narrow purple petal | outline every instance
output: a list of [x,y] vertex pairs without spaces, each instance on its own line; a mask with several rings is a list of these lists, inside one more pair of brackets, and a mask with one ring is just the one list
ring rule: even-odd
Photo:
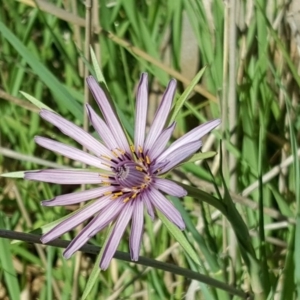
[[104,92],[98,84],[96,80],[91,76],[89,76],[86,80],[88,84],[89,88],[101,110],[105,120],[113,135],[115,139],[115,140],[119,142],[119,147],[123,150],[129,154],[131,153],[128,142],[125,135],[123,130],[110,104]]
[[63,184],[98,184],[102,182],[101,178],[99,173],[76,170],[61,170],[49,169],[47,170],[35,171],[31,171],[25,172],[25,179],[52,183]]
[[142,73],[139,84],[137,92],[136,108],[135,127],[134,141],[136,152],[139,147],[143,148],[144,144],[145,135],[146,123],[147,116],[148,100],[148,77],[147,73]]
[[94,229],[90,231],[89,237],[91,237],[95,235],[110,223],[117,218],[119,214],[123,211],[126,205],[124,202],[124,197],[118,197],[120,198],[111,201],[112,203],[108,205],[105,209],[105,211],[101,212],[102,217],[94,227]]
[[163,131],[157,139],[147,154],[149,154],[148,155],[152,161],[160,155],[165,148],[175,128],[176,124],[174,121],[169,127],[164,130]]
[[209,121],[195,128],[184,135],[172,143],[168,149],[167,149],[163,155],[166,157],[173,151],[184,145],[188,143],[197,141],[199,140],[205,135],[211,131],[215,128],[221,123],[221,119],[217,119],[215,120]]
[[154,187],[167,194],[178,197],[183,197],[187,195],[187,194],[186,190],[179,185],[172,181],[167,179],[161,178],[156,178],[153,184]]
[[109,149],[113,150],[119,147],[119,146],[113,135],[111,131],[106,124],[98,115],[88,103],[86,107],[89,118],[94,128],[98,133],[101,138]]
[[152,202],[154,206],[158,209],[172,222],[182,230],[186,229],[185,228],[185,224],[180,213],[179,212],[171,203],[171,202],[166,199],[160,192],[155,189],[152,189],[149,193]]
[[104,155],[108,156],[112,156],[112,153],[103,145],[92,136],[81,128],[57,114],[47,110],[43,109],[40,112],[40,116],[44,119],[58,128],[61,132],[70,137],[89,150],[98,156]]
[[88,190],[77,192],[61,195],[49,200],[45,200],[40,203],[44,206],[54,206],[71,205],[83,202],[89,200],[102,197],[105,193],[112,192],[117,188],[113,186],[104,186],[102,187],[96,188]]
[[63,256],[67,259],[72,256],[74,252],[81,248],[89,239],[109,225],[118,215],[123,207],[123,203],[121,199],[121,201],[117,200],[118,201],[113,201],[105,208],[105,212],[101,212],[96,216],[93,219],[89,224],[85,226],[83,230],[75,237],[64,251]]
[[155,216],[155,215],[153,206],[150,199],[148,194],[150,193],[146,190],[145,190],[141,196],[140,196],[142,200],[146,207],[148,215],[150,216],[153,221]]
[[151,126],[147,137],[145,143],[144,147],[145,151],[151,149],[158,136],[159,136],[164,126],[168,116],[176,89],[176,80],[174,79],[169,82],[169,83],[167,88],[164,94],[161,102],[156,112],[153,122]]
[[105,271],[108,267],[110,262],[114,255],[116,251],[120,241],[132,215],[133,211],[133,207],[132,203],[128,202],[124,206],[123,210],[116,222],[115,226],[109,238],[103,253],[103,255],[100,262],[100,268]]
[[67,232],[74,228],[85,221],[86,220],[97,213],[111,203],[111,201],[112,201],[110,196],[105,196],[99,199],[98,199],[94,202],[92,204],[88,205],[80,211],[79,211],[63,221],[41,237],[41,239],[42,243],[46,243],[57,238]]
[[97,157],[80,150],[73,147],[56,141],[48,138],[36,136],[35,138],[35,142],[41,146],[45,148],[65,156],[76,161],[78,161],[88,165],[107,170],[108,168],[107,166],[102,164],[101,160]]
[[144,220],[143,207],[143,203],[140,199],[136,199],[134,203],[133,202],[134,208],[132,218],[131,230],[130,239],[130,250],[131,258],[133,261],[137,261],[139,257],[139,255],[141,244],[143,229]]
[[166,157],[165,153],[158,157],[157,162],[156,160],[154,168],[155,169],[157,164],[164,161],[165,160],[169,162],[157,172],[160,174],[164,173],[168,171],[183,161],[191,155],[195,153],[201,146],[202,145],[201,141],[197,141],[195,142],[191,142],[184,145],[178,148],[172,152]]

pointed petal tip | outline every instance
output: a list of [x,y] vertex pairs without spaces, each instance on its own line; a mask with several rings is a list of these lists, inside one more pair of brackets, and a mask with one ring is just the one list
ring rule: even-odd
[[40,117],[44,119],[48,117],[47,116],[51,115],[55,114],[53,115],[57,115],[56,113],[47,109],[43,108],[42,108],[39,113]]
[[222,121],[221,120],[220,118],[216,119],[211,121],[213,122],[217,125],[216,126],[220,125]]
[[135,256],[131,256],[131,260],[135,262],[137,262],[139,259],[139,254],[138,256],[134,255]]
[[145,72],[141,73],[140,81],[141,80],[147,80],[148,78],[148,73]]
[[64,249],[63,256],[65,259],[69,259],[73,254],[73,253],[69,251],[66,249],[65,251]]
[[40,202],[40,205],[43,206],[49,207],[50,206],[56,206],[52,203],[55,198],[54,198],[50,200],[45,200]]
[[48,111],[47,109],[43,108],[41,108],[39,112],[40,115],[45,112]]
[[104,262],[100,262],[99,266],[100,270],[104,271],[107,270],[108,266],[109,265],[102,263]]
[[187,191],[183,189],[181,196],[178,197],[183,197],[187,196],[188,192]]
[[89,83],[91,81],[96,81],[96,79],[91,75],[87,76],[86,79],[87,83]]
[[42,236],[41,235],[40,241],[44,244],[48,243],[48,242],[52,240],[50,238],[46,236],[46,234]]
[[100,89],[100,87],[96,79],[91,75],[89,75],[86,79],[86,81],[88,85],[90,91],[93,91],[95,88],[95,86],[99,87]]
[[183,230],[181,231],[185,230],[186,227],[184,221],[183,223],[179,225],[180,224],[176,224],[180,230]]
[[213,130],[221,124],[221,120],[219,117],[218,119],[214,119],[202,124],[202,129],[203,131],[207,131],[204,135]]
[[176,87],[177,83],[177,80],[173,78],[169,81],[169,84],[167,85],[175,85]]

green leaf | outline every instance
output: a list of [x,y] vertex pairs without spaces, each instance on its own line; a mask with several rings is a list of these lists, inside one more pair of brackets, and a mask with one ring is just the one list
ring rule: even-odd
[[34,105],[38,107],[40,109],[46,109],[52,111],[54,111],[51,108],[44,104],[40,101],[34,97],[26,93],[27,92],[20,91],[21,94]]
[[74,115],[77,119],[82,121],[82,109],[80,105],[72,96],[68,91],[58,80],[24,45],[5,25],[5,24],[0,21],[0,31],[5,39],[9,42],[32,69],[37,75],[52,92],[55,95],[58,102],[59,103]]
[[98,82],[103,83],[107,89],[108,91],[108,88],[104,77],[99,64],[96,57],[95,53],[92,48],[90,48],[91,56],[91,58],[94,70],[96,74],[96,79],[97,77]]
[[186,238],[183,233],[177,226],[167,219],[167,217],[157,209],[156,210],[157,214],[160,220],[161,220],[168,230],[187,253],[191,258],[193,261],[199,265],[201,265],[198,256]]
[[170,124],[175,120],[179,112],[186,101],[188,97],[193,90],[195,86],[196,86],[203,74],[206,68],[206,66],[199,71],[191,82],[182,94],[176,101],[170,120]]
[[197,153],[194,155],[188,160],[183,163],[188,163],[197,161],[202,160],[209,158],[210,158],[216,155],[216,152],[212,151],[208,151],[208,152],[201,153]]
[[102,248],[94,264],[92,271],[90,275],[82,296],[81,300],[85,300],[90,293],[96,282],[99,277],[101,270],[99,266],[101,258],[102,258]]
[[[8,240],[3,238],[0,238],[0,247],[1,251],[0,252],[1,276],[2,277],[4,273],[5,284],[6,282],[6,288],[8,289],[9,299],[16,300],[20,299],[20,292],[18,280],[12,260],[13,257],[10,248],[10,244]],[[5,228],[4,219],[4,214],[0,212],[0,228]],[[2,281],[3,283],[3,278]]]
[[16,178],[24,178],[25,172],[26,171],[19,171],[15,172],[11,172],[0,174],[1,177]]
[[112,232],[116,224],[116,222],[109,230],[106,236],[105,241],[102,247],[94,265],[93,269],[89,278],[86,286],[83,293],[82,300],[85,300],[87,296],[88,296],[96,282],[96,281],[99,277],[99,275],[101,271],[100,266],[99,266],[105,249]]

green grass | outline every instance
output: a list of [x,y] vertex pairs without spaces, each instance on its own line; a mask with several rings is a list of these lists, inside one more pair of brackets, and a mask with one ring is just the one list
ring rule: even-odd
[[[171,120],[175,118],[177,125],[173,138],[177,138],[204,121],[221,117],[223,125],[206,139],[204,151],[217,151],[218,155],[205,161],[184,164],[170,175],[173,179],[189,186],[189,195],[183,199],[171,198],[182,214],[187,226],[182,247],[162,223],[146,218],[141,255],[150,259],[143,266],[121,260],[113,260],[108,271],[98,273],[94,268],[97,257],[83,252],[79,265],[76,256],[67,261],[62,258],[62,249],[52,246],[38,247],[29,243],[0,239],[0,298],[19,299],[22,292],[28,292],[31,299],[80,299],[85,292],[86,299],[182,299],[232,299],[229,291],[232,287],[238,292],[234,299],[248,292],[257,299],[298,299],[300,292],[300,265],[298,257],[300,246],[300,194],[299,135],[300,123],[299,92],[300,82],[298,73],[299,51],[282,6],[275,4],[271,12],[266,0],[255,0],[252,7],[241,7],[238,15],[236,40],[231,43],[229,6],[224,6],[224,1],[214,0],[211,10],[200,1],[187,0],[147,1],[119,0],[111,2],[100,0],[98,14],[93,14],[96,29],[92,39],[92,48],[106,82],[110,95],[124,127],[132,138],[134,121],[135,91],[141,72],[149,72],[150,103],[148,124],[152,119],[158,102],[169,80],[174,77],[178,80],[177,100]],[[88,68],[89,73],[101,76],[86,52],[85,6],[76,0],[76,15],[70,1],[54,1],[46,5],[44,1],[31,2],[3,0],[0,19],[0,173],[46,168],[51,163],[72,167],[81,167],[77,163],[38,147],[33,140],[35,135],[48,136],[71,145],[79,146],[39,118],[37,107],[47,106],[80,126],[84,126],[85,81],[82,66]],[[27,181],[19,178],[0,177],[0,227],[8,230],[37,233],[47,225],[74,211],[77,207],[41,207],[40,202],[75,188]],[[163,270],[152,259],[182,267],[184,276],[178,275],[175,269]],[[107,232],[102,232],[90,241],[98,247],[104,244]],[[128,253],[128,230],[118,249]],[[236,46],[235,60],[231,59],[229,43]],[[194,271],[200,276],[193,282],[188,271]],[[69,240],[74,236],[73,232],[62,237]],[[222,288],[216,287],[215,280],[221,283]],[[183,92],[187,89],[192,91],[189,96]],[[257,187],[248,190],[257,181]],[[281,165],[285,167],[274,172]],[[205,67],[204,73],[198,71]]]

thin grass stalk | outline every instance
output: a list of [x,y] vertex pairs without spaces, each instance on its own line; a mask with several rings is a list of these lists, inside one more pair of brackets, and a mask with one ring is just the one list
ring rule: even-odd
[[[86,21],[85,26],[85,35],[84,52],[86,61],[90,63],[90,50],[92,30],[92,0],[86,0],[85,3],[86,12],[85,21]],[[88,132],[89,123],[88,118],[86,111],[86,104],[89,104],[90,100],[90,94],[88,86],[86,80],[89,74],[89,70],[87,65],[85,63],[84,68],[84,94],[83,117],[83,129]],[[77,300],[78,298],[79,279],[80,273],[80,266],[82,258],[82,252],[77,252],[75,256],[74,278],[73,282],[72,293],[72,299]],[[81,190],[84,191],[86,187],[83,183],[81,186]],[[78,233],[83,228],[83,224],[77,229]],[[88,151],[84,146],[82,151]],[[81,167],[85,168],[87,167],[84,163]],[[81,207],[85,204],[81,202],[80,207]]]
[[[229,54],[228,61],[228,95],[227,93],[228,101],[227,99],[228,107],[228,127],[230,138],[230,142],[233,146],[237,146],[237,135],[236,131],[237,127],[237,112],[236,89],[236,43],[237,45],[236,36],[236,0],[229,0],[229,15],[228,30],[229,34],[228,43],[228,50]],[[232,266],[229,282],[233,284],[235,281],[235,273],[237,261],[237,243],[235,235],[231,228],[228,233],[229,243],[229,254],[231,258]],[[237,160],[234,154],[233,155],[230,151],[228,157],[229,179],[229,186],[231,192],[237,192],[237,173],[236,169],[237,165]]]
[[[81,51],[82,53],[82,40],[80,32],[80,27],[78,24],[74,24],[74,41],[80,53]],[[84,75],[84,64],[81,58],[79,56],[78,61],[78,69],[80,77],[83,77]],[[78,15],[77,4],[78,6],[78,1],[74,0],[71,0],[71,8],[72,12],[74,15]]]

